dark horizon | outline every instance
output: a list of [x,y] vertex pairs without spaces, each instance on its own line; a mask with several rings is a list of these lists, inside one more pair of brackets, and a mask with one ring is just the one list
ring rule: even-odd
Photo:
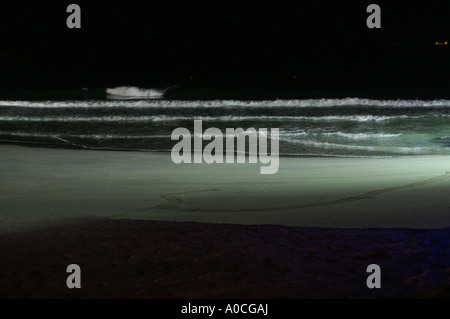
[[348,92],[377,95],[376,90],[383,90],[387,96],[421,96],[428,98],[447,95],[446,91],[450,83],[450,62],[449,45],[435,45],[436,41],[449,41],[450,22],[446,15],[443,5],[431,4],[421,7],[406,3],[396,5],[378,1],[381,8],[381,29],[369,29],[366,25],[368,0],[357,4],[333,4],[325,2],[305,5],[291,2],[255,4],[248,1],[207,3],[197,2],[183,3],[179,2],[157,3],[151,1],[129,2],[125,5],[114,2],[97,2],[75,1],[81,8],[81,29],[68,29],[66,25],[68,1],[49,1],[41,3],[27,2],[7,2],[0,5],[0,23],[3,49],[0,55],[0,91],[7,95],[8,89],[51,89],[102,88],[118,86],[165,87],[176,85],[185,88],[231,89],[238,90],[277,89],[298,96],[344,95]]

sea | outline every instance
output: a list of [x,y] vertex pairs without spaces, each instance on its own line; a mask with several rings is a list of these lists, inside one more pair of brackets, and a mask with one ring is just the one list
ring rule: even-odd
[[203,128],[214,127],[223,131],[227,128],[279,129],[279,156],[373,157],[415,156],[430,155],[450,155],[450,100],[437,100],[369,99],[351,96],[344,98],[287,99],[180,99],[166,98],[166,90],[130,87],[105,88],[105,96],[100,98],[58,99],[0,99],[0,143],[42,147],[154,152],[170,152],[176,141],[171,140],[171,133],[175,128],[183,127],[193,132],[194,120],[202,120]]

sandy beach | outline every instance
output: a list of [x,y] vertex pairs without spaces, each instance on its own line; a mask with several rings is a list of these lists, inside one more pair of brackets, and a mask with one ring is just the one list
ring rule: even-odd
[[[0,150],[0,217],[1,259],[0,296],[4,297],[169,298],[332,298],[338,297],[367,298],[404,296],[432,297],[447,295],[450,282],[449,257],[450,205],[448,201],[450,162],[446,156],[375,158],[280,158],[280,171],[274,175],[260,175],[258,164],[195,164],[177,165],[172,163],[168,153],[94,151],[34,148],[1,145]],[[70,290],[65,287],[65,267],[71,263],[81,264],[86,289]],[[385,280],[382,290],[370,290],[365,285],[365,266],[376,262],[382,267]]]
[[450,186],[450,160],[445,156],[432,156],[381,158],[280,158],[280,171],[273,175],[259,175],[259,164],[173,164],[168,153],[91,151],[0,146],[1,178],[1,211],[3,222],[0,227],[2,233],[43,226],[53,222],[78,217],[94,216],[98,217],[180,221],[251,224],[276,224],[289,226],[350,228],[354,227],[421,228],[437,228],[450,227],[450,205],[447,197]]
[[[1,2],[0,103],[0,297],[17,317],[23,308],[37,314],[92,314],[91,300],[86,313],[72,299],[107,299],[98,307],[102,316],[108,309],[116,315],[117,299],[151,299],[124,305],[124,318],[136,313],[152,317],[214,316],[206,305],[217,302],[214,317],[234,317],[218,307],[235,302],[241,316],[243,302],[279,304],[271,308],[269,316],[288,318],[327,310],[337,317],[341,304],[344,316],[393,313],[390,300],[388,311],[372,303],[373,299],[450,299],[450,22],[447,4],[426,2],[420,6],[390,1],[368,3],[297,1],[265,3],[245,1],[186,2],[143,1],[115,4],[108,2],[5,1]],[[362,310],[339,301],[323,306],[307,299],[371,299]],[[400,313],[416,312],[414,301],[407,305],[400,302]],[[55,311],[55,299],[70,299],[62,311]],[[425,316],[441,312],[426,303]],[[311,312],[302,306],[311,303]]]

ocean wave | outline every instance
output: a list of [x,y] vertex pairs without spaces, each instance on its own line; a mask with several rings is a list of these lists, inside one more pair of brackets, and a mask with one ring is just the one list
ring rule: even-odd
[[170,139],[170,135],[165,134],[153,135],[134,135],[112,134],[61,134],[38,132],[28,132],[30,133],[22,132],[0,131],[0,136],[23,137],[46,138],[53,138],[57,139],[62,138],[70,138],[93,139],[99,140],[114,139],[142,139],[165,138]]
[[[0,135],[6,136],[27,137],[50,138],[59,138],[63,137],[70,138],[96,139],[100,140],[107,139],[141,139],[164,138],[170,139],[171,135],[167,134],[163,135],[162,134],[152,135],[133,135],[111,134],[52,134],[41,132],[30,132],[28,133],[24,132],[0,131]],[[268,132],[259,132],[259,134],[270,136],[285,137],[315,136],[319,136],[322,134],[328,136],[340,136],[343,134],[336,134],[342,132],[324,133],[291,132],[280,132],[276,134],[270,131]],[[347,137],[358,140],[360,139],[381,138],[396,137],[402,134],[386,134],[382,133],[378,134],[368,134],[362,133],[354,134],[342,133]],[[200,136],[204,138],[211,138],[216,135],[206,134],[204,132],[201,134],[191,134],[191,136]],[[227,134],[223,131],[223,137],[235,137],[235,134]]]
[[413,154],[420,154],[427,150],[423,147],[399,147],[395,149],[400,153]]
[[243,100],[195,100],[191,101],[183,100],[166,100],[162,99],[166,90],[158,89],[145,89],[134,87],[119,87],[106,89],[109,98],[119,100],[91,100],[69,101],[20,101],[4,100],[0,101],[0,106],[13,106],[18,107],[61,108],[70,107],[75,108],[79,107],[86,108],[117,107],[140,108],[251,108],[285,108],[296,107],[300,108],[315,107],[323,107],[327,108],[334,107],[388,107],[390,108],[421,107],[443,108],[450,107],[450,100],[379,100],[356,98],[330,99],[260,100],[247,101]]
[[297,140],[285,139],[281,138],[280,141],[285,141],[291,143],[306,145],[315,147],[320,148],[327,148],[342,149],[359,150],[370,151],[374,151],[375,147],[371,146],[367,146],[353,145],[343,144],[324,142],[320,142],[312,140]]
[[347,133],[339,131],[337,132],[309,132],[302,130],[298,131],[281,131],[279,135],[290,137],[314,136],[328,136],[332,137],[336,136],[356,140],[365,140],[369,139],[388,138],[397,137],[403,134],[401,133],[396,134],[380,133]]
[[338,131],[340,132],[331,132],[323,133],[323,135],[328,136],[337,136],[350,139],[361,140],[369,139],[386,138],[398,137],[399,136],[403,134],[401,133],[396,134],[378,133],[348,133],[342,132]]
[[[113,116],[38,116],[34,117],[26,116],[0,116],[0,121],[35,122],[148,122],[146,121],[157,122],[186,121],[200,120],[208,122],[214,121],[219,122],[260,121],[302,121],[325,122],[343,121],[354,122],[379,122],[396,120],[401,119],[413,119],[422,118],[426,116],[410,116],[406,115],[390,116],[360,115],[330,116],[236,116],[232,115],[216,116],[168,116],[164,115],[144,116]],[[445,115],[433,115],[434,117],[439,116],[447,116]]]
[[32,101],[10,100],[2,100],[0,103],[0,107],[12,107],[19,108],[17,107],[28,108],[142,108],[149,107],[153,106],[152,101],[148,100],[108,100],[110,101],[102,100],[90,100],[70,101],[72,100],[64,101]]
[[136,87],[128,86],[121,86],[123,87],[106,88],[107,98],[116,99],[159,99],[164,97],[165,90],[155,89],[145,89]]
[[280,141],[284,141],[289,143],[298,144],[304,145],[319,149],[333,149],[363,151],[375,152],[380,152],[392,154],[401,154],[414,155],[427,154],[434,151],[431,148],[418,146],[417,147],[401,146],[382,146],[378,145],[370,146],[344,144],[325,142],[321,142],[313,140],[301,140],[285,139],[281,138]]
[[[21,137],[44,138],[50,138],[59,139],[64,138],[71,139],[69,138],[86,139],[104,140],[113,139],[164,139],[171,140],[171,134],[144,135],[133,135],[111,134],[52,134],[41,132],[34,132],[28,133],[20,132],[4,131],[0,131],[0,136]],[[186,137],[201,137],[205,139],[210,139],[215,137],[217,135],[211,134],[196,134],[194,133],[186,135]],[[236,137],[238,134],[227,134],[223,133],[222,135],[224,138],[229,137]]]

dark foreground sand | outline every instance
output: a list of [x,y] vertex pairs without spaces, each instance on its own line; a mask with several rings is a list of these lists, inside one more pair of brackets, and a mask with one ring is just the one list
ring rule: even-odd
[[[244,225],[109,219],[103,218],[77,219],[69,224],[54,225],[50,228],[18,233],[0,235],[0,297],[5,298],[370,298],[389,297],[450,298],[450,228],[414,230],[409,229],[338,229],[291,227],[275,225]],[[366,288],[366,266],[372,263],[378,263],[382,270],[382,289],[371,289]],[[66,288],[66,267],[73,263],[80,265],[82,273],[82,289],[71,289]]]

